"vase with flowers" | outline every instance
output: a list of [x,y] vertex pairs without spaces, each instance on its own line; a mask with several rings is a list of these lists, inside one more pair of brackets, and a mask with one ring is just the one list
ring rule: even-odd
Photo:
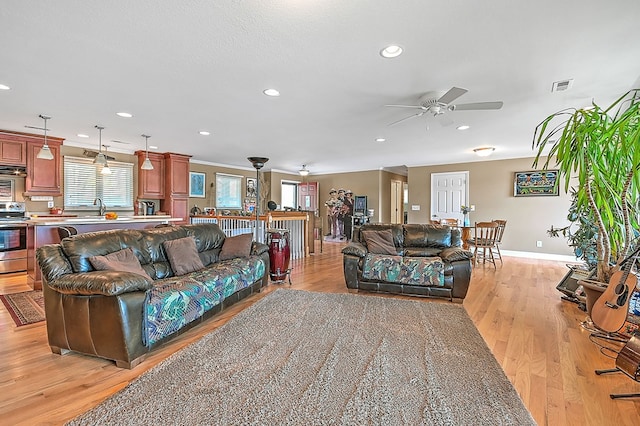
[[470,226],[469,216],[468,215],[471,210],[469,206],[462,205],[460,210],[463,215],[464,215],[463,226]]

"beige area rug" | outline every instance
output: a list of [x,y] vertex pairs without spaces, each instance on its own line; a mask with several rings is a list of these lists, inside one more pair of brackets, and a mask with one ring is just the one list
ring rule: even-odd
[[535,423],[462,306],[421,300],[411,301],[364,295],[318,293],[280,289],[243,311],[222,327],[168,358],[109,399],[70,423],[74,425],[140,425],[161,424],[194,425],[527,425]]
[[0,295],[0,299],[8,311],[14,321],[18,327],[43,321],[45,320],[44,299],[42,291],[37,290],[18,293]]

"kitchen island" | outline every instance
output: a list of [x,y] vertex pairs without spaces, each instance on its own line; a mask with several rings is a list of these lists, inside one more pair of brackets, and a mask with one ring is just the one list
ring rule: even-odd
[[43,245],[59,243],[60,239],[58,232],[58,227],[73,227],[80,233],[111,230],[116,229],[141,229],[152,228],[161,224],[169,224],[173,222],[181,222],[183,218],[176,218],[166,215],[152,215],[142,216],[123,216],[116,219],[106,219],[101,216],[71,217],[33,217],[27,221],[27,276],[29,285],[34,289],[42,289],[42,281],[40,269],[36,262],[35,250]]

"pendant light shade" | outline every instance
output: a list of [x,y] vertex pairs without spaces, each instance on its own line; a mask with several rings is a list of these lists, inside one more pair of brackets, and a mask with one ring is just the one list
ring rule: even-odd
[[141,170],[153,170],[154,168],[148,156],[148,138],[151,136],[144,134],[141,136],[145,138],[145,149],[146,153],[145,158],[141,166]]
[[105,165],[107,164],[107,160],[105,156],[102,152],[101,133],[104,128],[104,127],[97,125],[93,126],[99,130],[99,151],[97,155],[94,160],[94,164],[98,164]]
[[[109,175],[112,173],[110,168],[109,167],[106,157],[106,155],[104,155],[104,164],[102,169],[101,172],[102,175]],[[103,145],[105,148],[105,153],[107,152],[108,146],[109,145]]]
[[44,120],[44,144],[38,153],[36,157],[39,159],[49,160],[53,160],[54,157],[48,145],[47,140],[47,120],[52,118],[41,114],[38,116]]

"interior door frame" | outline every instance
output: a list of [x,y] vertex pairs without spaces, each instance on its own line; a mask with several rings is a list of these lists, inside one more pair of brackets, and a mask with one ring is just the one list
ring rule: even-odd
[[391,180],[390,198],[391,206],[390,223],[397,224],[403,223],[403,182],[399,180]]

